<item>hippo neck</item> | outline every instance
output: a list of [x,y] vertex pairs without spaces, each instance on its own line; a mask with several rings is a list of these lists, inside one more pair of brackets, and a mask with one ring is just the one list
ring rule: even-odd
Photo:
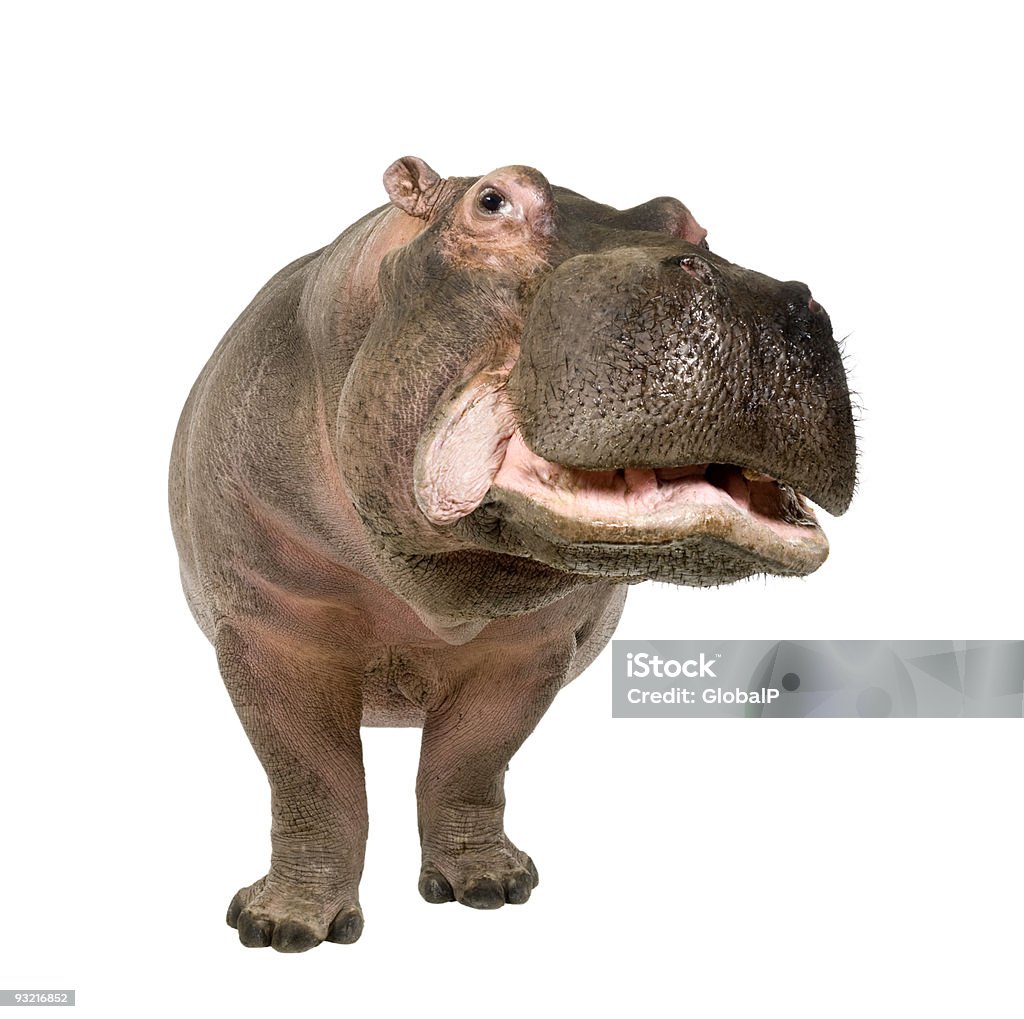
[[426,228],[427,223],[388,204],[369,213],[346,230],[310,264],[309,275],[300,300],[299,315],[315,361],[328,422],[336,419],[340,393],[352,362],[375,317],[379,305],[378,274],[381,262],[388,253],[406,244]]

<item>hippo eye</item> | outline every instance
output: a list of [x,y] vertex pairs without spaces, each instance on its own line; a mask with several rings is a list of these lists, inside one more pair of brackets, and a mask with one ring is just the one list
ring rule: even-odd
[[491,214],[499,212],[507,203],[505,197],[499,192],[492,188],[488,188],[481,192],[478,200],[481,208]]

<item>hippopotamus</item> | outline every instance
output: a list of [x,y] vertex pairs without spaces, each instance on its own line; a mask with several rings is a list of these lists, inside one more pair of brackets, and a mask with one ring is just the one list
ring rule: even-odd
[[511,759],[562,687],[583,672],[612,636],[629,586],[647,580],[707,587],[758,574],[803,576],[820,567],[829,548],[811,505],[842,514],[854,492],[856,445],[847,379],[827,314],[802,282],[782,282],[732,263],[711,250],[706,231],[681,201],[663,196],[623,211],[552,184],[537,169],[511,164],[479,177],[441,177],[420,158],[403,157],[383,173],[389,202],[355,222],[332,243],[287,265],[268,281],[223,337],[187,398],[173,444],[168,497],[184,592],[195,619],[214,647],[221,676],[270,783],[272,820],[270,871],[236,893],[226,912],[243,945],[291,952],[358,939],[364,926],[359,893],[367,827],[360,726],[422,726],[416,796],[422,859],[418,888],[425,900],[488,909],[527,902],[538,881],[537,867],[503,830],[504,774]]

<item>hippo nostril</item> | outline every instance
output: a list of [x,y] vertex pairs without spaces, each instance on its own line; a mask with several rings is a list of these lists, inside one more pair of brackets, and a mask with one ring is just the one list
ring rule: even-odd
[[820,310],[820,306],[814,301],[809,288],[806,284],[795,280],[782,284],[784,302],[790,314],[799,317],[806,315],[808,311],[814,313]]
[[677,264],[682,269],[689,275],[700,282],[706,284],[711,282],[713,275],[706,261],[695,256],[687,255],[679,258]]

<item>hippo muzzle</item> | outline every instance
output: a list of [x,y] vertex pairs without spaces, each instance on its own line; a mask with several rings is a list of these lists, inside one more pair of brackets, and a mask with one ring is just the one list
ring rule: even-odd
[[627,248],[572,258],[552,274],[535,297],[523,330],[521,355],[507,382],[522,439],[539,457],[581,470],[674,469],[707,463],[734,464],[783,481],[834,514],[844,512],[852,496],[855,458],[852,418],[842,363],[827,316],[803,283],[781,283],[688,247]]

